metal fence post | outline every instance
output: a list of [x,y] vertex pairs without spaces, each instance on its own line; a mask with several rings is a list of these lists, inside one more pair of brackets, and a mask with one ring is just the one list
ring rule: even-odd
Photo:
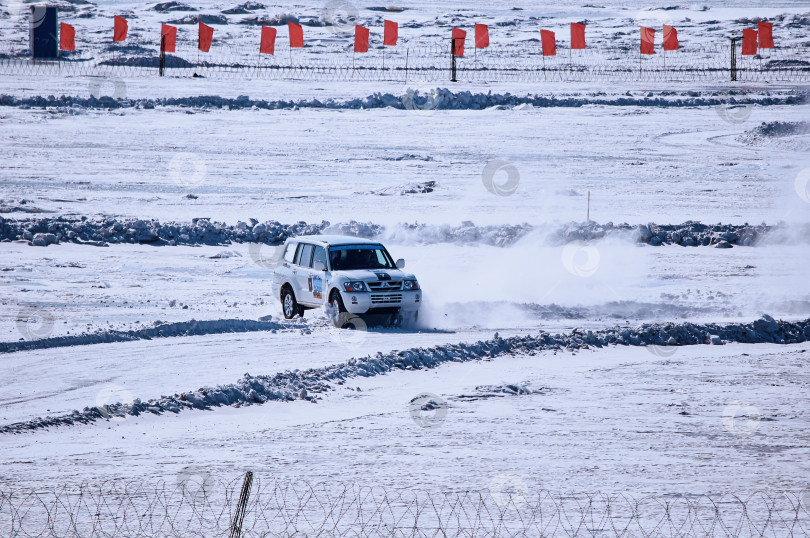
[[161,77],[164,76],[165,70],[165,64],[166,42],[166,35],[161,35],[160,55],[159,62],[159,74]]
[[731,67],[730,65],[731,72],[731,81],[737,81],[737,70],[736,47],[736,38],[731,38]]
[[451,41],[451,82],[457,82],[456,73],[456,65],[455,44],[456,38],[452,36]]

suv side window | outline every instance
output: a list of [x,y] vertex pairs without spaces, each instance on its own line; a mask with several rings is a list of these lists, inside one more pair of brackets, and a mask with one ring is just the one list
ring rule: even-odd
[[312,253],[314,249],[314,245],[310,244],[301,244],[301,246],[298,250],[298,256],[296,260],[296,264],[300,266],[309,267],[311,266],[312,257]]
[[324,267],[328,266],[327,265],[327,261],[326,250],[320,246],[316,246],[314,252],[311,267],[314,267],[316,262],[322,262]]
[[290,263],[294,262],[294,259],[296,252],[297,243],[289,243],[286,248],[284,255],[284,260]]

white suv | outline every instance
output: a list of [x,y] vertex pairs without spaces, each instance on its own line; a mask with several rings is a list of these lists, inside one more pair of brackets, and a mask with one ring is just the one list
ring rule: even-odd
[[289,319],[297,315],[303,317],[305,310],[327,306],[335,324],[342,327],[348,325],[347,318],[361,314],[379,314],[388,315],[392,323],[399,324],[416,320],[422,300],[422,291],[415,276],[404,272],[404,260],[400,259],[395,262],[384,246],[378,242],[345,236],[301,236],[288,239],[285,243],[282,256],[274,271],[272,289],[273,295],[280,299],[284,316]]

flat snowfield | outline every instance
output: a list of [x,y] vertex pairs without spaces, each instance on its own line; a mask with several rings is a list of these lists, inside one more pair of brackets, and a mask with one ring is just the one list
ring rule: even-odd
[[[58,483],[98,476],[171,481],[184,467],[196,467],[220,478],[248,468],[269,481],[279,479],[316,483],[343,482],[434,491],[486,490],[498,476],[516,476],[534,491],[631,492],[642,495],[677,492],[688,494],[728,491],[743,495],[753,489],[790,490],[803,485],[808,473],[806,400],[808,344],[729,344],[725,346],[692,346],[670,349],[640,347],[524,354],[351,380],[313,402],[301,401],[137,417],[114,417],[108,421],[9,436],[4,440],[5,479],[16,485],[40,475]],[[197,337],[171,347],[162,343],[99,345],[96,349],[50,354],[50,375],[25,375],[7,391],[41,382],[50,389],[13,402],[4,400],[3,422],[32,417],[45,407],[56,414],[95,401],[98,386],[114,397],[126,392],[146,398],[173,393],[177,387],[203,387],[244,374],[316,367],[346,359],[347,352],[326,337],[293,333],[256,337]],[[440,412],[415,412],[411,400],[426,392],[445,406]],[[395,335],[373,346],[380,350],[410,346],[413,335]],[[27,353],[28,369],[45,370],[45,353]],[[429,346],[450,338],[419,335],[418,340]],[[236,352],[226,360],[220,354],[224,348]]]
[[[663,100],[662,107],[649,106],[647,96],[667,89],[664,84],[632,89],[632,99],[617,93],[607,97],[585,94],[569,95],[575,107],[519,105],[508,109],[415,111],[384,108],[365,110],[344,109],[254,110],[235,101],[231,111],[195,107],[194,98],[179,108],[99,110],[67,106],[0,109],[13,139],[3,172],[4,195],[16,200],[37,198],[36,208],[60,214],[93,217],[113,215],[145,219],[189,221],[199,216],[232,224],[252,217],[290,222],[346,222],[353,220],[391,225],[400,222],[507,224],[585,220],[590,191],[591,218],[600,222],[672,223],[709,218],[692,213],[697,207],[715,223],[772,223],[800,218],[802,208],[793,183],[807,149],[806,135],[758,137],[755,129],[764,123],[796,121],[800,105],[764,105],[773,91],[785,99],[802,95],[790,89],[749,88],[744,95],[755,104],[739,106],[744,122],[728,122],[729,96],[711,97],[719,88],[703,87],[704,99],[692,98],[684,91]],[[507,165],[519,183],[512,196],[496,196],[486,190],[481,179],[489,163],[504,163],[495,181],[507,181]],[[436,181],[433,193],[406,193],[425,181]],[[403,85],[389,85],[385,90],[394,100],[403,95]],[[485,97],[492,87],[459,88]],[[215,89],[196,87],[187,91],[208,93],[223,85],[214,83]],[[509,89],[526,93],[538,89],[524,85]],[[305,84],[292,81],[287,96]],[[617,106],[623,96],[632,106]],[[59,161],[58,170],[46,165]]]
[[[810,535],[810,376],[810,86],[800,81],[722,82],[548,82],[255,79],[248,77],[107,77],[52,72],[6,73],[2,58],[19,58],[25,43],[20,2],[0,9],[0,341],[0,535],[227,535],[243,475],[251,470],[268,493],[268,484],[318,485],[318,507],[286,497],[282,516],[247,506],[245,535],[398,535],[529,536]],[[587,21],[593,47],[635,55],[639,25],[674,24],[687,46],[711,47],[767,18],[780,45],[808,49],[810,11],[801,1],[683,6],[505,5],[406,3],[403,11],[348,3],[299,7],[309,46],[300,53],[331,59],[351,36],[315,23],[342,8],[373,28],[395,16],[405,47],[447,37],[451,27],[488,22],[491,38],[513,50],[536,46],[540,28],[556,27],[562,49],[569,22]],[[425,298],[417,323],[402,328],[369,324],[354,331],[335,329],[323,308],[286,321],[270,288],[274,255],[284,238],[309,233],[333,233],[378,239],[418,277]],[[631,510],[630,520],[666,521],[668,525],[621,532],[614,525],[566,522],[552,528],[526,523],[518,511],[474,525],[454,512],[423,523],[413,505],[391,504],[371,531],[338,509],[332,493],[347,488],[381,488],[398,499],[409,491],[483,499],[474,509],[514,507],[517,498],[613,495],[704,500],[708,496],[794,495],[793,526],[778,523],[764,504],[709,528],[693,519],[680,528],[668,512]],[[241,51],[250,48],[262,22],[286,20],[292,7],[254,3],[144,4],[117,2],[60,3],[61,19],[76,25],[82,44],[73,62],[144,53],[134,45],[118,51],[107,42],[113,14],[127,15],[134,40],[149,40],[161,22],[181,27],[181,56],[193,59],[197,16],[219,17],[214,37]],[[142,484],[147,491],[185,489],[190,480],[228,485],[225,515],[212,524],[195,504],[182,525],[155,527],[161,512],[138,504],[151,497],[110,496],[104,509],[69,503],[72,519],[36,496],[96,484]],[[298,509],[310,517],[306,526],[286,519]]]

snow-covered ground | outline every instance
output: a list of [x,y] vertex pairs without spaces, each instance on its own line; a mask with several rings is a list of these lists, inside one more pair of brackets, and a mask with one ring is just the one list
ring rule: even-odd
[[[515,475],[532,488],[588,492],[631,492],[643,494],[773,491],[806,487],[808,420],[803,410],[809,381],[804,366],[808,345],[733,345],[680,347],[662,357],[642,347],[519,355],[351,380],[315,403],[301,401],[125,418],[4,437],[5,482],[14,484],[40,476],[56,483],[88,478],[171,479],[186,466],[198,466],[213,475],[231,476],[250,469],[266,479],[349,482],[390,487],[416,487],[430,491],[487,489],[499,475]],[[245,339],[202,338],[175,346],[148,344],[144,346],[125,345],[114,354],[104,349],[67,353],[51,358],[30,356],[31,370],[47,360],[56,381],[66,369],[72,386],[49,384],[47,394],[33,394],[31,402],[4,405],[5,420],[25,417],[25,408],[58,410],[65,402],[104,403],[123,394],[144,395],[170,392],[183,381],[189,389],[210,380],[233,379],[248,367],[253,372],[317,366],[347,356],[342,350],[333,355],[328,340],[276,335]],[[412,411],[411,400],[426,392],[448,405],[442,413]],[[189,364],[182,349],[194,345],[196,362]],[[528,390],[524,395],[497,388],[513,384]],[[102,391],[80,385],[103,379]],[[161,363],[160,370],[145,366],[146,356]],[[264,350],[268,345],[280,351],[271,361]],[[234,357],[221,356],[226,345]],[[419,338],[427,344],[437,338]]]
[[[796,322],[810,318],[810,157],[809,86],[799,84],[575,83],[428,83],[122,78],[125,100],[94,100],[95,77],[4,75],[0,80],[0,432],[0,487],[35,488],[114,479],[175,482],[191,471],[233,480],[249,469],[262,478],[446,491],[494,491],[506,481],[519,491],[605,491],[649,495],[798,490],[808,488],[807,343],[744,343],[703,332],[698,340],[673,336],[671,344],[499,351],[429,366],[356,372],[365,357],[462,344],[479,351],[518,336],[563,332],[570,343],[586,331],[613,328],[635,334],[658,322],[675,336],[689,323],[770,323],[762,314]],[[419,278],[426,300],[416,327],[338,331],[317,309],[292,322],[283,320],[277,298],[270,296],[268,262],[275,250],[253,226],[271,221],[291,234],[311,226],[380,238]],[[405,11],[384,13],[357,6],[361,18],[399,17],[403,37],[423,42],[445,35],[451,26],[490,21],[493,37],[530,44],[537,29],[586,18],[599,47],[613,37],[628,47],[640,16],[671,17],[687,43],[708,45],[765,16],[789,45],[810,40],[806,3],[786,1],[662,7],[632,4],[576,7],[521,2],[504,6],[408,4]],[[284,390],[261,405],[246,405],[247,391],[236,405],[138,413],[134,402],[167,402],[207,386],[213,393],[252,378],[297,377],[346,364],[355,373],[321,391]],[[237,4],[191,5],[199,11],[161,13],[151,4],[110,2],[71,5],[101,51],[112,13],[127,12],[136,38],[160,23],[198,13],[219,14]],[[205,220],[230,227],[225,241],[196,236],[172,242],[149,235],[150,219],[181,227]],[[56,237],[57,244],[32,247],[39,223],[87,218],[96,237]],[[238,22],[250,14],[230,14],[216,30],[240,47],[249,47],[257,27]],[[656,229],[689,221],[736,225],[703,244],[679,228]],[[306,54],[326,54],[344,39],[323,26],[304,26],[315,38]],[[324,5],[267,6],[254,15],[270,17],[294,11],[305,22],[321,18]],[[46,417],[67,417],[74,409],[99,419],[55,427],[7,428]],[[13,16],[0,19],[4,42],[21,48],[23,37]],[[434,97],[432,106],[412,109],[413,89]]]
[[[467,219],[479,224],[586,220],[587,192],[591,192],[591,218],[597,221],[679,223],[689,219],[707,222],[770,223],[804,217],[805,202],[796,194],[796,176],[810,164],[806,157],[810,134],[768,138],[765,144],[738,138],[766,123],[797,121],[803,105],[741,107],[731,121],[726,114],[729,93],[711,97],[720,88],[704,88],[710,104],[693,107],[685,90],[670,99],[680,106],[644,106],[650,88],[644,88],[625,106],[597,105],[610,97],[574,96],[585,105],[580,108],[520,105],[502,110],[417,111],[386,108],[370,110],[214,110],[184,105],[151,110],[125,109],[107,111],[72,107],[31,108],[0,107],[6,129],[6,164],[0,172],[5,198],[30,200],[29,204],[44,211],[85,216],[114,215],[187,221],[201,216],[233,224],[251,217],[289,222],[345,222],[352,219],[383,224],[418,221],[455,225]],[[495,167],[495,181],[507,181],[508,163],[518,184],[511,196],[492,195],[481,180],[492,162],[505,163]],[[375,191],[429,180],[437,182],[434,192],[383,197]],[[792,88],[747,90],[760,102],[765,92],[805,100],[807,95]],[[196,87],[185,91],[203,94],[216,93],[219,83],[212,89]],[[395,97],[403,95],[402,86],[385,89]],[[255,99],[267,98],[266,90],[249,96]],[[614,91],[614,101],[628,90]]]

